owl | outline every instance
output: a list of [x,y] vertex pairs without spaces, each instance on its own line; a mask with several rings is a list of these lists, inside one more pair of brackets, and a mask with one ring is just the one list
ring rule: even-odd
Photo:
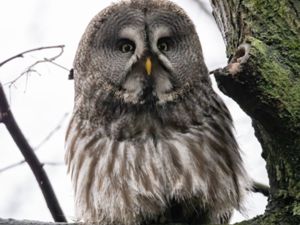
[[249,184],[249,180],[244,168],[237,143],[233,134],[232,120],[228,110],[219,96],[214,92],[203,57],[201,46],[194,25],[185,12],[178,6],[167,0],[130,0],[116,3],[103,10],[92,19],[85,31],[79,44],[74,63],[75,101],[72,117],[66,135],[66,162],[73,183],[75,196],[75,212],[78,219],[87,222],[94,222],[104,225],[128,225],[176,223],[199,224],[218,224],[227,223],[234,209],[240,209],[243,197]]

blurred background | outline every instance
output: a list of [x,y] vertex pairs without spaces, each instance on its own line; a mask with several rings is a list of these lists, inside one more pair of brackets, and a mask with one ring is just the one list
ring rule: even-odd
[[[25,73],[36,61],[54,57],[59,53],[59,49],[51,49],[28,54],[23,58],[18,58],[0,67],[0,81],[4,86],[12,110],[19,125],[32,147],[36,149],[36,153],[43,164],[51,181],[59,201],[69,221],[74,219],[72,186],[64,164],[64,138],[65,132],[73,105],[73,81],[68,79],[68,70],[72,68],[72,63],[77,46],[82,34],[91,18],[101,10],[113,2],[109,0],[42,0],[2,0],[0,10],[0,62],[20,52],[38,47],[65,44],[64,52],[55,62],[64,67],[60,67],[51,63],[41,63],[31,68],[29,73]],[[27,164],[22,162],[23,158],[3,124],[0,124],[0,218],[29,219],[47,221],[53,221],[38,185]],[[226,65],[225,47],[221,35],[211,14],[212,9],[209,4],[209,0],[173,0],[185,9],[195,24],[200,38],[206,63],[210,71]],[[222,97],[232,113],[235,126],[235,134],[239,143],[247,170],[251,177],[260,182],[267,184],[268,180],[264,161],[261,157],[261,147],[255,137],[250,118],[242,111],[236,103],[219,92],[214,82],[215,89]],[[242,214],[235,212],[232,223],[253,217],[264,212],[267,199],[260,194],[250,193],[245,202],[245,210]]]

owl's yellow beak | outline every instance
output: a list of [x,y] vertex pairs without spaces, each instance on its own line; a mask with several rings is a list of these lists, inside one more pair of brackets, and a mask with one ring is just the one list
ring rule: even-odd
[[151,74],[152,67],[152,63],[150,57],[147,57],[145,64],[145,68],[148,76],[152,75]]

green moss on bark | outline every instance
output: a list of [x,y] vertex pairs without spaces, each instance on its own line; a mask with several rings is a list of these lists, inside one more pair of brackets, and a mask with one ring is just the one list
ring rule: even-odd
[[290,68],[295,76],[299,78],[300,66],[299,62],[300,60],[300,44],[299,39],[300,27],[300,23],[299,16],[297,16],[297,12],[294,8],[294,4],[290,1],[285,0],[281,1],[273,0],[264,1],[258,0],[245,0],[242,6],[246,13],[245,17],[247,18],[245,22],[251,30],[251,36],[259,38],[263,42],[271,48],[279,51],[281,56],[284,57],[283,63]]
[[282,57],[278,51],[271,48],[263,42],[259,40],[252,37],[248,37],[246,41],[250,42],[252,47],[251,54],[254,60],[259,60],[259,67],[257,67],[257,71],[260,75],[261,82],[257,83],[259,84],[258,88],[262,94],[261,98],[265,101],[270,101],[273,105],[275,101],[276,102],[279,114],[277,115],[286,121],[289,129],[293,126],[300,127],[300,77],[294,78],[294,75],[290,68],[291,67],[286,66]]

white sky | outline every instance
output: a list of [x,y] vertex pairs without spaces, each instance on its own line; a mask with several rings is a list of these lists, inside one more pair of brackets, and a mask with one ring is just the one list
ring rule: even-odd
[[[112,1],[106,0],[80,0],[76,1],[70,0],[3,0],[0,9],[0,62],[22,51],[37,47],[62,44],[66,45],[64,54],[56,62],[68,68],[72,68],[72,63],[79,40],[86,26],[92,17]],[[33,147],[37,146],[57,125],[64,115],[72,111],[73,103],[73,82],[67,79],[68,72],[51,64],[45,64],[35,67],[41,75],[31,74],[27,80],[25,76],[11,87],[5,84],[5,90],[10,99],[11,107],[16,119],[28,140]],[[48,221],[53,221],[37,183],[28,166],[24,164],[14,168],[0,173],[0,218],[28,219]],[[210,70],[226,65],[225,46],[212,16],[203,11],[212,12],[207,0],[200,0],[206,8],[201,8],[199,4],[191,0],[176,0],[176,2],[186,10],[196,25],[201,41],[206,63]],[[256,180],[268,184],[264,161],[260,158],[261,148],[254,136],[250,120],[233,101],[222,95],[234,118],[237,139],[243,152],[243,156],[248,173]],[[44,166],[53,185],[59,201],[68,219],[73,220],[73,202],[72,189],[69,176],[66,176],[66,170],[64,165],[58,166]],[[38,59],[55,55],[57,51],[48,51],[30,54],[23,58],[19,58],[0,68],[0,80],[3,84],[12,80]],[[62,128],[47,142],[38,150],[37,155],[42,162],[63,162],[64,156],[64,135],[68,118],[64,122]],[[0,123],[0,169],[15,162],[22,160],[22,155],[16,147],[4,126]],[[250,194],[246,202],[246,215],[250,218],[263,212],[266,204],[266,199],[259,194]],[[232,222],[243,220],[243,216],[236,212]]]

